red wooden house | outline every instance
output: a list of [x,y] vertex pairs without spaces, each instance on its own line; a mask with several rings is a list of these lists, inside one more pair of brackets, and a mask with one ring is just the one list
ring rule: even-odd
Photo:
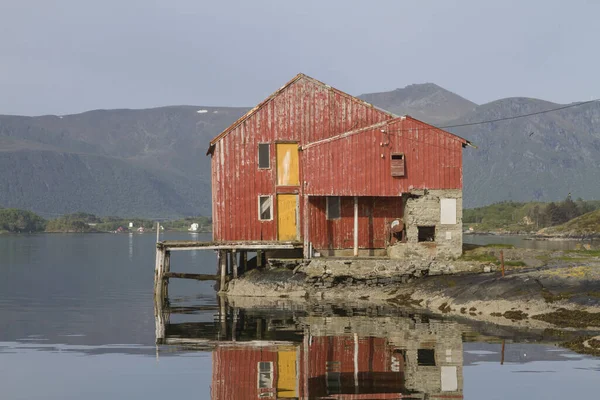
[[[398,117],[305,75],[299,74],[211,141],[208,152],[212,160],[213,240],[218,241],[302,242],[305,257],[310,257],[313,249],[325,255],[364,254],[384,253],[402,255],[406,249],[431,251],[432,245],[438,254],[460,254],[462,243],[462,150],[469,142],[459,137],[408,116]],[[403,250],[391,252],[387,248],[396,242]]]

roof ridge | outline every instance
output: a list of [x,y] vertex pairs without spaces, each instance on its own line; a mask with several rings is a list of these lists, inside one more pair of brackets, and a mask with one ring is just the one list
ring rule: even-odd
[[206,155],[211,154],[214,147],[217,142],[255,113],[271,101],[287,88],[296,82],[301,79],[306,79],[320,86],[324,87],[356,102],[367,106],[389,115],[392,119],[398,117],[391,112],[382,109],[355,96],[353,96],[343,91],[307,75],[303,73],[298,73],[297,75],[257,105],[251,109],[227,128],[224,130],[210,141],[209,148]]

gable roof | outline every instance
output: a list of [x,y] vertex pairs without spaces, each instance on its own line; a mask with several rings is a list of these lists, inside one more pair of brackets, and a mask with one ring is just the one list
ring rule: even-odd
[[264,100],[241,117],[231,125],[210,141],[209,147],[207,151],[207,155],[212,154],[212,152],[216,143],[225,136],[262,108],[293,84],[301,79],[305,79],[315,84],[363,105],[370,107],[390,116],[392,118],[398,117],[396,115],[388,111],[382,109],[360,99],[328,85],[320,81],[301,73],[299,73],[282,87],[277,90]]

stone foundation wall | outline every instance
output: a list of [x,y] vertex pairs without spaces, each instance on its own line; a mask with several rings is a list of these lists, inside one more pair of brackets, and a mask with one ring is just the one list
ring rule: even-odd
[[[407,239],[406,243],[399,243],[389,247],[388,254],[390,258],[401,259],[419,258],[430,259],[447,259],[459,257],[462,253],[462,190],[453,189],[445,190],[414,190],[409,194],[403,195],[404,213],[404,220]],[[449,224],[443,224],[441,207],[442,199],[451,199],[455,201],[456,213],[455,223]],[[419,226],[424,227],[435,226],[435,237],[434,241],[419,242]]]
[[413,279],[431,275],[440,275],[462,273],[468,272],[473,273],[489,272],[497,266],[485,263],[449,260],[424,260],[414,258],[410,260],[386,259],[313,259],[299,270],[305,274],[307,284],[317,287],[329,288],[339,284],[350,285],[383,286],[396,283],[406,283]]

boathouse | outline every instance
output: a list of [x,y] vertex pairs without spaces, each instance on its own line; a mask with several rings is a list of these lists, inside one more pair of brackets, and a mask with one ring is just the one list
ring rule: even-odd
[[434,258],[459,256],[462,251],[462,149],[469,144],[467,140],[408,116],[397,116],[303,74],[298,75],[211,140],[207,154],[211,156],[212,178],[213,241],[220,242],[288,243],[303,249],[303,257],[322,256],[385,256],[400,258],[415,254]]

